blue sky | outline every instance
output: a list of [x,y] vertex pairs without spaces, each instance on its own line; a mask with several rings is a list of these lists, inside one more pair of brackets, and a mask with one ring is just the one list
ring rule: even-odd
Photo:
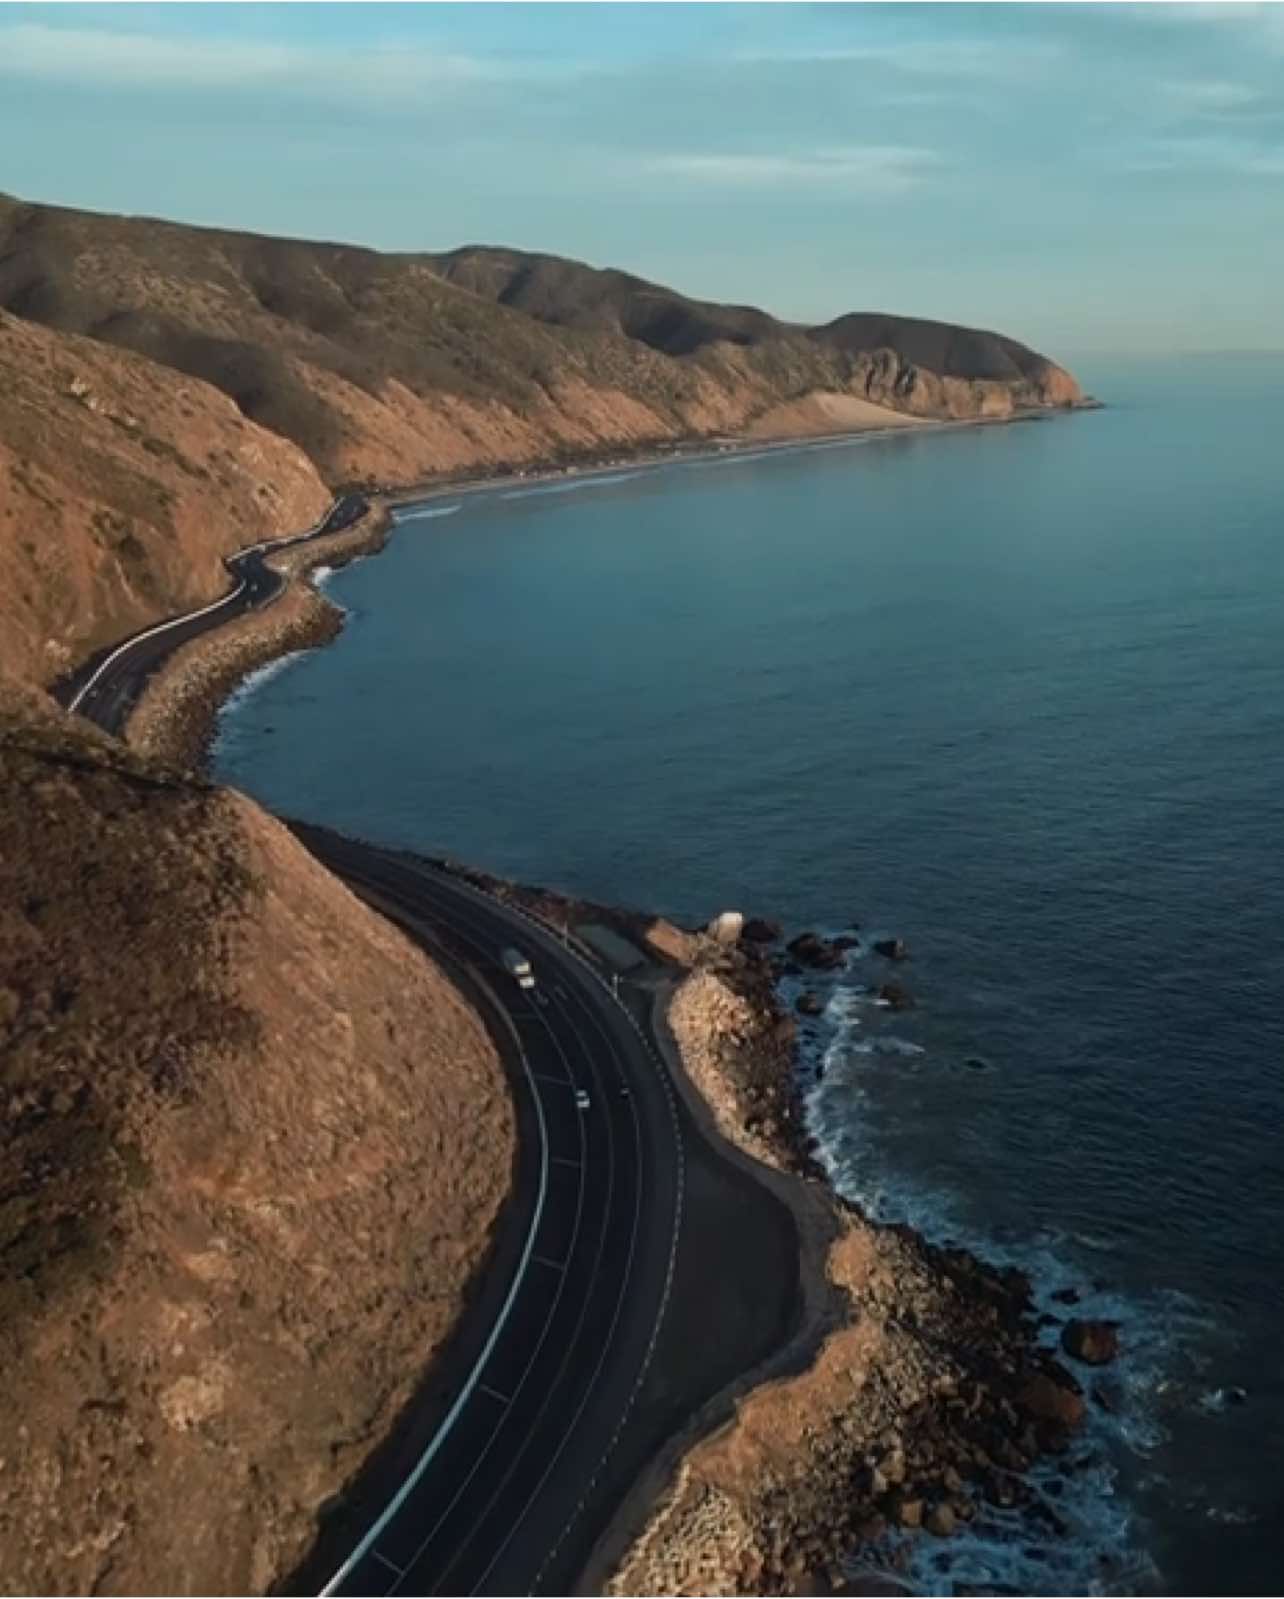
[[781,315],[819,321],[852,309],[885,309],[999,327],[1066,359],[1080,352],[1284,347],[1284,6],[369,5],[0,7],[0,189],[44,201],[410,250],[486,241],[544,250],[635,270],[697,295],[759,303]]

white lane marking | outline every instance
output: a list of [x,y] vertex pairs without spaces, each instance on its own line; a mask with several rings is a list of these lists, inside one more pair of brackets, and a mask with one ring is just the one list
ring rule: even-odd
[[[545,1415],[553,1392],[569,1371],[572,1350],[582,1333],[589,1312],[591,1293],[597,1282],[603,1263],[607,1238],[607,1229],[605,1224],[598,1239],[588,1279],[588,1291],[578,1308],[573,1329],[565,1342],[565,1351],[556,1372],[548,1382],[526,1438],[514,1448],[512,1458],[485,1506],[474,1519],[468,1534],[434,1582],[430,1592],[438,1593],[446,1586],[450,1571],[456,1566],[465,1549],[472,1544],[485,1519],[494,1509],[514,1472],[521,1457],[530,1448],[530,1433]],[[586,1046],[584,1038],[568,1010],[559,1010],[558,1015],[572,1034],[592,1076],[595,1089],[603,1088],[602,1077],[593,1054]],[[603,1210],[609,1212],[615,1192],[616,1148],[608,1123],[606,1143],[606,1192]],[[575,1237],[566,1255],[566,1265],[573,1259],[575,1242],[578,1238],[580,1218],[583,1209],[584,1186],[581,1182],[579,1193]],[[569,1063],[552,1026],[546,1023],[551,1038],[569,1069]],[[482,1457],[469,1475],[469,1482],[476,1473],[494,1441],[493,1436]],[[564,1268],[559,1268],[563,1273],[557,1297],[559,1303],[567,1280]],[[430,1539],[422,1543],[413,1563],[417,1564]],[[586,1140],[581,1122],[581,1150],[586,1153]],[[639,1199],[635,1207],[635,1235],[637,1218],[637,1204],[640,1204],[641,1176],[639,1172]],[[600,1359],[590,1384],[591,1389],[601,1364]],[[557,1452],[559,1455],[566,1440],[565,1434]],[[459,914],[455,908],[456,926]]]
[[376,1560],[393,1572],[396,1577],[400,1578],[404,1576],[404,1572],[402,1568],[397,1565],[378,1550],[371,1550],[371,1557]]
[[[124,653],[135,646],[172,628],[209,614],[236,599],[248,586],[248,579],[244,575],[236,589],[211,604],[161,623],[123,642],[106,657],[68,704],[68,710],[75,712],[105,670]],[[253,545],[231,557],[229,561],[239,560],[248,554],[313,537],[322,530],[339,504],[336,500],[321,520],[305,533],[286,536],[282,539]]]
[[511,1403],[511,1397],[504,1394],[488,1384],[483,1383],[479,1385],[478,1391],[492,1398],[506,1406]]
[[[414,1568],[453,1510],[460,1497],[468,1487],[484,1464],[495,1442],[499,1429],[495,1429],[448,1504],[442,1511],[407,1563],[407,1572]],[[514,1398],[521,1394],[547,1340],[554,1316],[566,1290],[567,1275],[562,1273],[543,1327],[514,1390]],[[566,1259],[571,1259],[578,1240],[584,1213],[584,1181],[580,1182],[576,1197],[576,1212]],[[493,962],[493,956],[475,940],[460,933],[456,923],[452,923],[452,931],[458,940],[480,950],[487,960]],[[563,1062],[570,1069],[560,1041],[546,1021],[545,1025],[552,1042]],[[587,1156],[584,1126],[580,1121],[580,1154]],[[545,1407],[542,1403],[536,1413],[537,1421]],[[391,1591],[395,1593],[400,1586],[399,1582],[394,1584]],[[611,1178],[608,1165],[608,1196]]]
[[619,998],[618,990],[600,974],[592,953],[575,936],[518,905],[510,903],[484,889],[431,867],[427,869],[434,876],[504,910],[511,911],[565,948],[611,998],[632,1029],[652,1065],[665,1094],[677,1157],[675,1208],[664,1285],[648,1345],[632,1391],[611,1438],[585,1490],[565,1526],[546,1555],[532,1586],[533,1592],[579,1516],[614,1449],[633,1408],[652,1362],[672,1291],[685,1197],[685,1150],[678,1117],[675,1093],[668,1069],[639,1022]]
[[243,576],[236,589],[214,602],[204,607],[169,620],[131,638],[120,645],[107,656],[68,704],[68,709],[74,712],[110,665],[130,649],[146,640],[175,627],[208,614],[230,603],[238,597],[248,585],[248,580]]
[[[582,1512],[621,1436],[649,1371],[671,1295],[685,1196],[685,1147],[682,1141],[673,1090],[667,1071],[639,1024],[619,999],[616,987],[606,982],[581,956],[577,956],[613,1000],[632,1028],[654,1068],[665,1095],[676,1151],[673,1223],[661,1295],[645,1351],[624,1408],[588,1482],[552,1548],[547,1551],[535,1578],[535,1587]],[[473,1590],[485,1583],[527,1513],[566,1446],[588,1402],[603,1367],[628,1296],[629,1280],[639,1231],[645,1183],[641,1157],[641,1126],[636,1107],[630,1102],[637,1169],[637,1187],[628,1256],[610,1327],[585,1393],[534,1489]],[[576,1001],[605,1047],[608,1058],[618,1066],[621,1058],[597,1014],[577,991]],[[596,1080],[602,1082],[593,1056],[568,1009],[561,1013],[583,1050]],[[548,925],[520,910],[527,920],[547,934]],[[489,1514],[500,1494],[495,1493],[482,1515]],[[460,913],[452,908],[457,937]]]
[[[685,1152],[677,1116],[674,1093],[667,1069],[637,1020],[619,998],[617,990],[599,972],[586,948],[578,939],[528,912],[462,880],[428,867],[419,871],[447,889],[461,890],[489,906],[518,915],[575,957],[603,991],[610,995],[616,1007],[632,1029],[654,1069],[665,1096],[671,1123],[676,1153],[675,1205],[671,1238],[663,1288],[646,1350],[631,1392],[613,1433],[586,1489],[536,1576],[536,1584],[578,1517],[614,1448],[633,1408],[651,1364],[671,1294],[685,1195]],[[381,1518],[382,1526],[404,1500],[411,1485],[403,1485],[396,1502]],[[443,1514],[407,1567],[412,1568],[444,1519]],[[636,1139],[640,1139],[640,1126],[635,1109],[631,1106]],[[456,927],[456,937],[476,948],[481,948],[476,941],[460,934]],[[335,1578],[322,1593],[328,1596],[339,1579]],[[550,1036],[565,1061],[559,1042],[550,1028]],[[394,864],[404,867],[407,862],[394,856]],[[597,1072],[590,1054],[588,1063],[596,1078]],[[547,1324],[535,1352],[542,1346],[547,1330]],[[638,1202],[640,1207],[642,1185],[639,1173]],[[586,1011],[600,1033],[601,1029],[590,1011]],[[469,1476],[470,1481],[481,1463],[480,1459]],[[579,1216],[577,1211],[576,1232],[578,1236]],[[530,1369],[529,1365],[523,1375],[522,1383]],[[617,1315],[623,1300],[622,1296],[617,1308]],[[489,1452],[489,1443],[481,1458]],[[582,1188],[578,1199],[582,1205]],[[490,952],[483,950],[488,960]],[[562,1291],[560,1287],[555,1306]]]
[[[481,1577],[471,1590],[474,1594],[483,1586],[527,1515],[570,1440],[593,1394],[610,1351],[631,1286],[631,1274],[641,1222],[645,1178],[640,1120],[630,1100],[631,1119],[633,1128],[636,1179],[635,1202],[627,1257],[611,1321],[592,1374],[578,1405],[539,1479]],[[610,1059],[618,1065],[618,1058],[609,1038],[581,997],[581,1005],[595,1028],[604,1039]],[[600,1462],[588,1487],[580,1497],[568,1527],[579,1513],[601,1469]],[[609,1454],[619,1435],[621,1422],[616,1427],[603,1458]],[[625,1416],[630,1411],[636,1389],[636,1384],[625,1407]],[[539,1572],[544,1570],[550,1557],[547,1553]],[[566,1536],[564,1528],[558,1542]]]
[[549,1161],[548,1138],[543,1106],[520,1039],[518,1045],[536,1111],[540,1140],[540,1172],[534,1214],[514,1280],[479,1356],[436,1434],[389,1503],[338,1570],[320,1591],[322,1599],[334,1593],[377,1539],[413,1491],[446,1438],[479,1381],[481,1372],[492,1354],[523,1284],[534,1251],[535,1237],[542,1219],[547,1190]]
[[557,1262],[546,1257],[537,1255],[533,1257],[535,1263],[558,1272],[565,1272],[566,1268],[566,1261]]

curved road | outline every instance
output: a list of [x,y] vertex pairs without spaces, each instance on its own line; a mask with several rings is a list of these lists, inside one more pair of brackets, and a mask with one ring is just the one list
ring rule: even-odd
[[[322,1589],[324,1593],[504,1594],[567,1590],[598,1527],[577,1525],[581,1503],[610,1454],[649,1366],[671,1287],[683,1202],[684,1146],[677,1105],[666,1073],[598,974],[546,929],[426,864],[296,823],[307,847],[359,893],[431,948],[438,940],[494,987],[520,1044],[519,1113],[537,1129],[526,1179],[516,1190],[524,1243],[490,1340],[471,1364],[444,1429],[435,1434],[363,1538]],[[501,966],[500,950],[514,942],[532,957],[537,989],[521,991]],[[588,1109],[577,1108],[576,1090],[588,1095]]]
[[[289,824],[310,851],[447,968],[489,1027],[512,1081],[518,1129],[516,1178],[486,1280],[400,1427],[332,1516],[297,1583],[324,1594],[520,1594],[573,1592],[595,1542],[641,1469],[705,1399],[779,1346],[794,1321],[798,1265],[797,1233],[787,1209],[709,1147],[646,1036],[595,966],[548,927],[417,857],[380,849],[301,822]],[[239,585],[223,601],[138,635],[89,664],[64,688],[64,704],[117,733],[140,686],[178,644],[274,597],[282,585],[257,546],[228,561]],[[531,957],[538,983],[522,992],[501,965],[500,950],[515,943]],[[346,526],[365,506],[356,498],[338,502],[321,525],[276,547]]]
[[120,733],[136,700],[155,671],[181,644],[243,613],[267,606],[283,592],[286,580],[266,563],[269,553],[342,530],[363,515],[368,505],[363,496],[351,494],[338,498],[314,528],[249,547],[224,561],[234,583],[228,594],[212,604],[148,628],[100,652],[53,689],[54,696],[68,709],[76,711],[112,732]]

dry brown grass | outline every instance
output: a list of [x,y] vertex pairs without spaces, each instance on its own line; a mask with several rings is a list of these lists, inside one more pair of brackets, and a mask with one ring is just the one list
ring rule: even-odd
[[310,1545],[318,1506],[349,1479],[384,1435],[453,1325],[508,1187],[514,1139],[510,1106],[490,1040],[437,970],[316,865],[281,827],[237,795],[185,781],[47,708],[33,691],[0,688],[0,1071],[0,1356],[5,1370],[6,1420],[0,1484],[0,1587],[9,1592],[260,1592],[289,1571]]
[[409,482],[434,472],[578,457],[616,447],[736,430],[771,408],[814,392],[848,395],[920,416],[1002,415],[1023,404],[1066,403],[1077,393],[1071,378],[1036,353],[996,335],[896,317],[850,317],[814,330],[785,325],[760,310],[695,301],[661,286],[552,257],[485,248],[416,257],[23,204],[0,196],[0,306],[53,328],[89,334],[221,388],[246,416],[301,446],[331,482],[366,476]]
[[89,339],[60,334],[0,312],[0,556],[7,578],[0,592],[0,669],[33,681],[50,682],[89,651],[167,612],[206,601],[228,586],[221,557],[258,538],[307,526],[329,500],[324,484],[298,448],[246,421],[227,398],[208,386]]

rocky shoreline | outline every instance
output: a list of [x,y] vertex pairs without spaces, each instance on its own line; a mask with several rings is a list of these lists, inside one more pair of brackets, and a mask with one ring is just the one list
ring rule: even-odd
[[[801,934],[784,947],[780,928],[759,919],[727,934],[687,932],[661,920],[495,879],[451,861],[438,863],[568,929],[590,923],[648,950],[671,972],[667,1023],[677,1060],[723,1139],[788,1187],[802,1235],[829,1240],[812,1297],[829,1308],[801,1333],[781,1374],[736,1391],[734,1418],[702,1436],[697,1417],[687,1448],[608,1581],[611,1593],[783,1593],[901,1591],[912,1579],[916,1548],[983,1525],[1007,1539],[1072,1535],[1057,1506],[1068,1474],[1092,1463],[1079,1438],[1090,1403],[1108,1404],[1107,1390],[1086,1391],[1091,1363],[1112,1358],[1117,1338],[1109,1324],[1067,1324],[1062,1331],[1073,1372],[1052,1348],[1023,1273],[992,1268],[965,1250],[934,1245],[908,1227],[875,1225],[830,1189],[807,1127],[795,1018],[780,1000],[779,979],[840,971],[855,940]],[[145,693],[128,727],[130,743],[184,766],[203,763],[221,703],[245,674],[291,650],[326,642],[342,628],[341,614],[310,586],[294,580],[278,603],[181,649]],[[383,547],[392,519],[384,508],[354,529],[280,554],[279,563],[295,580],[320,564],[335,566]],[[890,968],[878,996],[890,1008],[909,1007],[914,997],[890,970],[907,952],[895,942],[879,951]],[[814,1016],[819,999],[805,989],[795,1009]]]
[[[939,1559],[971,1529],[1014,1545],[1072,1538],[1076,1531],[1064,1508],[1072,1476],[1100,1462],[1085,1426],[1092,1408],[1111,1409],[1112,1388],[1099,1374],[1120,1348],[1115,1324],[1074,1318],[1075,1289],[1053,1295],[1062,1316],[1039,1315],[1026,1274],[989,1265],[966,1249],[935,1244],[908,1226],[876,1224],[831,1189],[808,1131],[796,1020],[780,995],[779,980],[838,970],[857,940],[802,934],[786,947],[775,924],[750,920],[729,943],[727,927],[688,931],[655,917],[569,898],[446,861],[436,863],[572,933],[606,926],[665,969],[664,978],[634,976],[656,996],[658,1041],[712,1134],[720,1135],[795,1212],[809,1308],[790,1347],[709,1403],[665,1453],[604,1536],[589,1572],[598,1590],[618,1594],[765,1594],[913,1592],[917,1561],[928,1544]],[[904,944],[892,939],[878,951],[889,967],[909,958]]]
[[[1036,1315],[1029,1281],[1021,1271],[995,1269],[964,1249],[936,1246],[909,1227],[874,1225],[824,1181],[807,1128],[795,1043],[796,1025],[781,1003],[775,983],[783,967],[832,969],[844,946],[812,937],[774,954],[771,926],[751,923],[734,944],[635,918],[632,932],[686,968],[668,1005],[668,1023],[686,1075],[707,1105],[720,1134],[790,1189],[801,1235],[830,1238],[820,1295],[832,1310],[802,1332],[802,1370],[766,1380],[737,1396],[734,1419],[690,1447],[608,1583],[610,1593],[788,1593],[901,1591],[909,1588],[921,1539],[943,1545],[972,1526],[1013,1541],[1071,1537],[1074,1531],[1058,1507],[1071,1474],[1094,1462],[1081,1434],[1089,1403],[1107,1404],[1105,1389],[1089,1394],[1091,1373],[1114,1357],[1119,1344],[1113,1325],[1069,1320],[1060,1329],[1061,1350],[1048,1348],[1048,1318]],[[904,946],[891,946],[884,958],[903,958]]]

